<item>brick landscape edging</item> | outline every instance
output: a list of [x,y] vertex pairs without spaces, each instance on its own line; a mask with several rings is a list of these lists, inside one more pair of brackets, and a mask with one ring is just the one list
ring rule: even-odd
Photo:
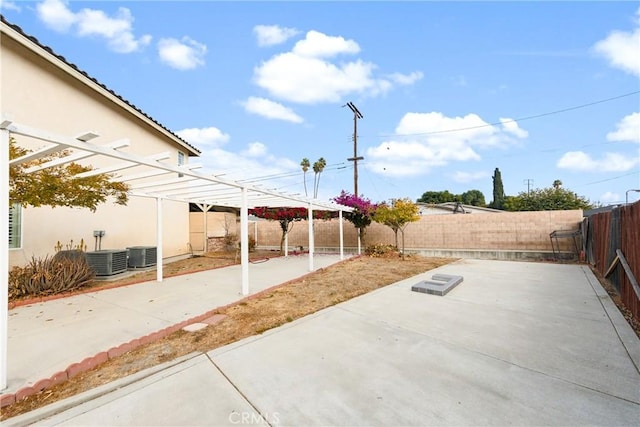
[[[64,382],[80,374],[90,370],[105,362],[137,348],[159,340],[193,323],[199,323],[215,315],[220,311],[256,298],[284,286],[325,270],[321,268],[304,275],[277,285],[270,287],[231,303],[218,307],[207,312],[176,324],[122,344],[105,351],[100,352],[93,356],[85,358],[80,362],[69,365],[65,370],[57,372],[50,377],[37,381],[31,386],[26,386],[19,389],[14,393],[0,395],[0,408],[13,404],[25,398]],[[362,256],[353,256],[332,265],[345,263],[359,258]],[[60,297],[68,297],[76,294],[68,294]],[[112,288],[102,288],[93,292]],[[127,286],[132,284],[122,285]]]

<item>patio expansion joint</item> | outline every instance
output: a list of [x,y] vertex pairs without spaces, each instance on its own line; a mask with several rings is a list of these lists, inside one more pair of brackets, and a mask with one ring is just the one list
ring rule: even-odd
[[273,427],[273,425],[268,421],[268,417],[265,417],[259,409],[249,398],[226,374],[215,362],[211,357],[209,353],[204,353],[207,358],[211,363],[219,372],[225,379],[236,391],[260,416],[263,420],[266,425]]

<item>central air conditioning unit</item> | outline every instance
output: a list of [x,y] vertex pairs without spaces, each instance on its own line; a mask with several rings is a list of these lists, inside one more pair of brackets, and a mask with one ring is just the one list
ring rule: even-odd
[[128,268],[137,268],[153,266],[157,264],[157,246],[135,246],[127,248],[128,254]]
[[127,270],[127,250],[97,250],[99,251],[86,252],[85,255],[87,261],[90,267],[96,272],[96,276],[108,276],[128,271]]

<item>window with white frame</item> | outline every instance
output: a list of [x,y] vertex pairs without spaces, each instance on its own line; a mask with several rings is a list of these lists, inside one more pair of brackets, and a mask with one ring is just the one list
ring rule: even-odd
[[10,249],[15,248],[21,248],[21,205],[16,203],[12,205],[9,209],[9,240],[8,244]]
[[[178,162],[178,166],[184,165],[185,161],[185,155],[183,152],[179,151],[178,152],[178,158],[177,156]],[[179,174],[179,177],[183,177],[183,174]]]

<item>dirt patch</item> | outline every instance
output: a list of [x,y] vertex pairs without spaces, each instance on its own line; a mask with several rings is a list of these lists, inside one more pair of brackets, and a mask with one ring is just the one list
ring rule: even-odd
[[[62,399],[88,390],[139,371],[193,352],[205,352],[268,330],[328,307],[406,278],[431,270],[455,260],[450,258],[426,258],[412,255],[402,261],[395,253],[387,256],[375,257],[364,256],[348,260],[310,274],[258,295],[246,298],[217,312],[226,316],[220,322],[193,333],[178,331],[160,340],[138,348],[108,361],[92,370],[83,373],[59,385],[28,397],[2,409],[1,419],[16,416]],[[181,260],[166,266],[165,274],[180,274],[201,269],[216,263],[216,256]],[[145,272],[135,280],[142,281],[147,273],[152,275],[148,280],[155,279],[155,272]],[[251,254],[254,260],[264,259],[265,254]]]

